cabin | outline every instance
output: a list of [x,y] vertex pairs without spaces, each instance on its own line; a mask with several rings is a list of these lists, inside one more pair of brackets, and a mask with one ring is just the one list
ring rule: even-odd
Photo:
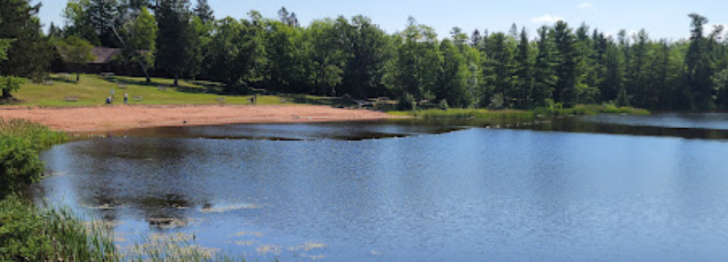
[[[89,74],[113,73],[116,75],[134,75],[136,76],[144,74],[138,68],[127,59],[123,59],[124,52],[122,48],[94,47],[91,51],[95,58],[95,60],[81,67],[81,72]],[[52,63],[52,71],[57,73],[62,72],[74,72],[79,68],[75,66],[64,62],[57,48],[55,48],[57,54]]]
[[107,72],[112,72],[118,74],[123,74],[123,66],[120,58],[121,58],[123,54],[123,50],[119,48],[93,47],[92,52],[96,59],[92,62],[87,65],[85,72],[91,74],[97,74]]

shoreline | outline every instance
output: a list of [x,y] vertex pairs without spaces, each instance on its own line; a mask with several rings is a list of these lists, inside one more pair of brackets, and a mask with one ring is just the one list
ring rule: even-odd
[[358,109],[339,109],[326,106],[302,105],[272,105],[250,106],[216,105],[115,105],[113,106],[102,106],[55,108],[19,106],[0,107],[0,117],[7,120],[16,119],[22,119],[45,125],[52,129],[72,133],[88,133],[118,131],[142,128],[190,126],[208,126],[234,124],[293,123],[305,123],[351,121],[369,121],[400,118],[381,112]]

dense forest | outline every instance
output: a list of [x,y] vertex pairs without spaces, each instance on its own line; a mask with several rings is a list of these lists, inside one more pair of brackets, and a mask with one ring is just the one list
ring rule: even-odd
[[[0,38],[11,39],[6,61],[0,63],[0,75],[26,77],[47,67],[49,55],[33,60],[24,60],[29,53],[41,54],[38,50],[71,39],[67,45],[79,45],[78,38],[95,46],[124,48],[126,58],[149,75],[212,80],[225,84],[224,93],[245,94],[252,88],[263,88],[269,91],[363,98],[386,96],[399,99],[400,105],[409,107],[425,101],[461,108],[473,107],[530,109],[535,107],[611,103],[618,105],[667,110],[701,110],[728,108],[728,41],[724,40],[723,27],[707,28],[708,18],[693,13],[685,17],[692,28],[688,39],[674,41],[653,39],[643,30],[629,36],[623,29],[615,36],[582,24],[575,27],[563,21],[539,28],[536,35],[529,35],[527,29],[514,26],[507,32],[476,31],[470,34],[456,27],[443,39],[433,29],[410,18],[403,31],[388,34],[365,16],[329,18],[316,20],[306,26],[300,25],[294,13],[282,8],[276,18],[265,18],[257,11],[249,11],[247,19],[217,18],[206,0],[198,0],[194,5],[188,0],[70,0],[62,13],[67,23],[62,27],[51,24],[48,34],[40,33],[40,23],[35,16],[38,6],[31,7],[28,0],[8,0],[22,9],[4,5],[0,11]],[[29,18],[24,26],[13,24],[19,16]],[[35,39],[34,45],[24,45],[24,38]],[[19,68],[18,61],[35,61]]]

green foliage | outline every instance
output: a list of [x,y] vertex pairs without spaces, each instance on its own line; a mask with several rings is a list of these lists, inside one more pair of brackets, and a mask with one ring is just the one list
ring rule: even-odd
[[[0,39],[12,39],[12,42],[6,52],[7,60],[0,59],[0,76],[21,77],[31,78],[35,80],[39,80],[46,76],[47,72],[53,53],[53,48],[47,38],[42,35],[40,21],[37,16],[40,9],[40,5],[34,1],[26,0],[4,0],[0,6]],[[2,91],[2,98],[11,98],[10,92],[17,89],[17,85],[8,85],[6,80],[6,84]],[[7,48],[7,40],[2,42],[4,42]]]
[[4,196],[17,189],[21,186],[30,184],[37,181],[42,174],[43,168],[43,164],[38,157],[36,152],[32,148],[28,141],[16,137],[5,135],[0,135],[0,199]]
[[[575,28],[563,21],[539,28],[536,40],[531,41],[525,32],[514,25],[508,33],[474,33],[471,39],[458,27],[453,27],[449,39],[439,39],[433,29],[410,18],[404,30],[389,36],[368,18],[362,16],[319,19],[302,28],[294,13],[282,7],[276,18],[265,19],[258,11],[251,11],[249,20],[217,19],[207,0],[199,0],[194,10],[189,0],[69,0],[63,15],[68,22],[63,31],[53,27],[52,35],[76,36],[97,45],[112,47],[122,44],[130,57],[144,68],[156,66],[156,73],[182,78],[207,79],[225,83],[225,93],[244,94],[255,88],[278,92],[330,96],[346,95],[363,99],[378,97],[402,98],[408,93],[417,101],[446,99],[451,107],[511,108],[528,109],[547,106],[548,98],[569,108],[579,104],[597,104],[618,100],[622,89],[631,96],[622,96],[622,103],[650,109],[701,109],[728,108],[728,92],[715,80],[728,66],[728,42],[722,41],[723,29],[720,25],[708,33],[704,28],[708,19],[696,14],[690,14],[692,28],[690,40],[652,40],[644,29],[629,37],[624,29],[614,37],[607,37],[604,33],[583,24]],[[52,49],[39,33],[38,6],[31,6],[28,0],[8,0],[9,5],[0,6],[0,16],[11,18],[0,20],[0,39],[15,39],[8,53],[8,61],[0,63],[0,75],[44,78],[50,56],[42,51]],[[121,29],[119,39],[112,39],[117,28]],[[3,95],[8,98],[10,89],[6,88]],[[154,7],[153,17],[147,7]]]
[[0,199],[4,196],[19,188],[20,186],[27,185],[36,181],[41,177],[44,166],[38,157],[37,152],[54,144],[65,141],[65,134],[54,132],[43,126],[26,121],[20,120],[5,121],[0,118]]
[[303,35],[303,41],[310,44],[305,45],[304,51],[305,61],[307,62],[305,74],[310,77],[309,81],[311,86],[321,88],[319,94],[325,96],[336,93],[336,88],[343,80],[344,67],[348,54],[344,52],[343,43],[337,36],[340,30],[339,26],[348,26],[348,21],[342,20],[336,21],[329,19],[312,22]]
[[205,23],[214,22],[215,19],[214,12],[209,4],[207,0],[198,0],[196,5],[193,11],[194,11],[194,15],[198,17],[201,21]]
[[383,69],[394,53],[393,46],[390,37],[381,29],[368,18],[363,16],[354,16],[349,24],[342,18],[337,19],[337,28],[340,34],[343,33],[343,52],[349,55],[345,64],[342,82],[338,89],[347,94],[364,99],[370,97],[370,95],[382,95],[380,86],[382,85]]
[[138,15],[134,21],[127,26],[127,30],[131,37],[130,37],[128,49],[133,53],[132,58],[143,63],[148,67],[153,67],[156,49],[156,43],[158,30],[155,17],[150,13],[146,7],[141,7]]
[[552,32],[556,50],[556,61],[555,74],[557,78],[555,85],[553,98],[558,103],[562,103],[566,105],[573,105],[575,101],[576,73],[575,44],[575,37],[571,29],[566,22],[558,21],[554,27]]
[[6,60],[7,58],[7,50],[12,42],[11,40],[7,39],[0,39],[0,61]]
[[436,98],[443,101],[449,98],[453,107],[470,107],[472,100],[468,91],[468,84],[467,82],[469,73],[466,61],[457,46],[453,45],[452,41],[445,39],[440,46],[440,51],[442,54],[442,68],[437,87],[434,93]]
[[214,80],[225,83],[226,93],[241,93],[243,94],[248,92],[246,83],[252,82],[256,80],[260,74],[255,68],[261,68],[265,57],[265,50],[263,45],[262,32],[261,28],[245,20],[239,22],[229,17],[219,21],[215,26],[216,32],[208,46],[209,50],[209,54],[205,62],[210,65],[210,71],[208,75]]
[[630,105],[630,100],[628,95],[627,94],[626,90],[622,89],[621,89],[619,93],[615,102],[617,106],[622,107],[629,107]]
[[82,67],[88,63],[93,61],[95,57],[92,52],[93,46],[87,41],[75,36],[71,36],[58,44],[59,51],[64,60],[68,63],[74,65],[77,69],[77,81],[80,80],[80,72]]
[[486,50],[487,58],[483,66],[486,83],[484,101],[489,102],[483,105],[489,108],[499,109],[511,106],[512,98],[512,93],[514,81],[518,77],[515,73],[516,68],[516,64],[514,60],[514,55],[516,48],[516,44],[514,39],[509,37],[502,33],[495,33],[485,40],[488,44]]
[[417,104],[417,103],[413,95],[407,93],[399,99],[398,106],[400,110],[416,110]]
[[0,76],[0,90],[2,90],[9,93],[11,92],[15,92],[20,89],[23,83],[26,81],[22,78],[6,76]]
[[545,26],[538,29],[539,39],[537,43],[538,54],[535,61],[533,74],[534,80],[534,87],[531,95],[534,106],[545,106],[548,99],[552,99],[555,85],[558,78],[555,74],[556,60],[554,43],[549,34],[549,28]]
[[279,21],[268,21],[270,28],[265,40],[265,48],[267,55],[266,79],[269,88],[277,91],[302,93],[302,89],[307,81],[303,76],[304,71],[301,47],[299,45],[301,41],[300,35],[301,31]]
[[63,17],[66,21],[67,25],[63,33],[67,36],[76,36],[85,39],[94,45],[101,45],[98,35],[95,32],[95,30],[91,24],[90,13],[90,7],[91,3],[90,0],[69,0],[62,14]]
[[0,201],[0,261],[120,261],[108,230],[97,224],[88,226],[74,215],[69,209],[61,208],[37,208],[19,197],[12,195]]
[[165,1],[161,1],[155,12],[158,27],[157,44],[157,52],[156,61],[159,68],[174,76],[175,79],[174,86],[178,86],[178,80],[192,58],[197,47],[194,28],[192,22],[192,14],[189,8],[189,0],[169,0]]
[[438,104],[438,108],[442,110],[448,110],[449,108],[449,106],[446,99],[442,99]]
[[509,92],[513,97],[515,108],[529,108],[533,105],[534,82],[532,68],[533,66],[531,58],[531,46],[525,28],[521,30],[520,41],[518,44],[516,53],[514,58],[516,63],[513,89]]
[[437,80],[440,69],[440,55],[438,51],[438,45],[437,36],[433,28],[418,24],[411,17],[407,29],[395,36],[394,43],[396,51],[395,56],[385,70],[384,82],[392,93],[400,95],[410,94],[417,100],[424,100],[427,93],[433,93],[437,88]]

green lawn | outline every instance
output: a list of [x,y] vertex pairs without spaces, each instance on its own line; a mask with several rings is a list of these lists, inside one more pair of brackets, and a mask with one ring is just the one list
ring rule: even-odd
[[[51,75],[52,83],[40,84],[27,81],[18,92],[12,95],[21,102],[17,105],[58,107],[103,105],[113,89],[115,93],[115,104],[122,104],[124,92],[129,94],[129,104],[152,105],[177,105],[181,104],[192,105],[219,104],[218,98],[223,97],[225,104],[240,105],[249,104],[248,99],[252,96],[226,96],[215,94],[219,88],[218,84],[204,81],[190,81],[180,80],[180,88],[172,88],[173,79],[152,78],[152,84],[147,84],[144,78],[137,78],[117,76],[111,77],[103,77],[96,75],[81,75],[81,81],[77,83],[74,75],[64,79],[56,75]],[[295,102],[287,96],[268,96],[258,95],[258,105],[275,105]],[[79,98],[77,102],[66,102],[66,96]],[[134,101],[133,96],[141,96],[143,101]],[[160,90],[159,86],[165,86],[167,90]]]

